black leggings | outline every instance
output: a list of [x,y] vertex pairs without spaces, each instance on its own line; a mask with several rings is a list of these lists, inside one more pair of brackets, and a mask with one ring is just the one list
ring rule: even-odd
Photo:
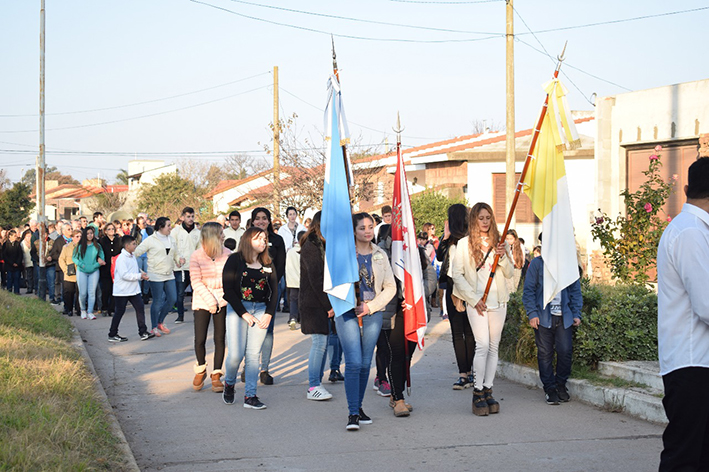
[[226,307],[221,307],[217,313],[212,314],[207,310],[200,309],[194,311],[195,351],[197,361],[200,366],[206,364],[206,340],[211,319],[214,318],[214,331],[213,335],[214,341],[214,351],[213,370],[221,369],[224,360],[225,348],[226,320]]
[[376,346],[376,352],[375,356],[376,364],[376,378],[380,381],[388,381],[387,369],[390,363],[390,349],[389,349],[385,333],[390,332],[388,329],[381,329],[379,337]]
[[416,348],[415,342],[405,340],[404,329],[404,322],[402,310],[398,309],[394,320],[394,328],[391,330],[383,330],[389,351],[390,358],[389,369],[388,373],[392,396],[395,401],[404,399],[403,393],[407,376],[407,371],[410,365],[411,359]]
[[115,309],[115,301],[112,294],[113,288],[113,281],[109,274],[109,277],[100,278],[99,283],[100,281],[101,291],[102,310],[110,314],[114,313]]
[[446,292],[445,302],[447,307],[452,336],[454,350],[459,373],[467,373],[472,372],[472,366],[475,350],[475,341],[466,312],[460,312],[456,310],[451,298],[452,288],[448,288]]
[[64,280],[63,283],[63,294],[64,308],[66,313],[72,313],[72,305],[74,305],[75,312],[78,316],[81,313],[77,283],[75,282]]

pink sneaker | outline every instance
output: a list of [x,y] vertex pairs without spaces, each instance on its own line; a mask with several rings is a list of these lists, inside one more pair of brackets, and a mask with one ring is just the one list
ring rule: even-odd
[[158,324],[157,329],[160,331],[164,334],[170,334],[171,331],[162,323],[160,324]]
[[161,337],[162,334],[158,328],[152,328],[154,329],[150,332],[156,336],[154,337]]

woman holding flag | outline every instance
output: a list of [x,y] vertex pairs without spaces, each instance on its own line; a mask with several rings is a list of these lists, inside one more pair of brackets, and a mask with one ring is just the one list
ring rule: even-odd
[[[357,262],[359,266],[359,299],[356,308],[335,318],[336,329],[341,343],[345,359],[345,388],[349,413],[347,430],[355,431],[359,429],[359,424],[371,424],[372,420],[363,411],[362,402],[367,387],[374,348],[377,342],[382,325],[382,311],[396,293],[396,286],[392,270],[386,253],[372,242],[374,235],[374,221],[368,213],[358,213],[353,216]],[[363,322],[360,330],[359,321]]]
[[[474,377],[473,413],[478,416],[486,416],[491,413],[499,413],[499,403],[492,397],[492,388],[498,361],[498,350],[506,315],[506,305],[509,298],[506,281],[513,276],[513,267],[506,256],[506,244],[501,239],[492,208],[487,203],[476,203],[471,209],[469,215],[469,234],[458,242],[455,248],[455,254],[451,262],[451,277],[453,281],[453,295],[467,302],[467,314],[474,336],[476,345],[473,363]],[[501,256],[488,298],[483,300],[486,285],[491,273],[494,256],[493,252]]]

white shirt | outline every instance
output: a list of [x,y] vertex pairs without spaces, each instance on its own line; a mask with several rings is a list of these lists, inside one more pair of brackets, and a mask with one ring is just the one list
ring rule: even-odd
[[234,230],[231,226],[227,226],[223,231],[225,239],[234,239],[236,242],[236,247],[235,252],[237,250],[242,235],[244,234],[245,230],[239,227],[238,229]]
[[692,366],[709,368],[709,297],[707,293],[709,288],[709,213],[694,205],[684,204],[681,213],[666,227],[659,244],[657,261],[658,283],[658,341],[660,368],[660,374],[664,375],[678,369]]
[[293,247],[294,241],[297,237],[298,234],[302,231],[307,231],[306,227],[296,221],[295,238],[292,232],[287,223],[281,226],[278,231],[278,235],[282,237],[284,241],[286,251]]
[[140,283],[141,277],[141,273],[138,267],[135,256],[122,248],[120,255],[116,258],[114,272],[113,296],[133,296],[141,293]]

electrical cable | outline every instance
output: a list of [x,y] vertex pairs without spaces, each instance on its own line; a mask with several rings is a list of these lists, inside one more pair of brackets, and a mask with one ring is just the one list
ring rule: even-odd
[[[45,116],[53,116],[88,113],[102,111],[125,108],[172,99],[190,95],[223,87],[272,73],[268,71],[241,79],[210,87],[190,92],[170,96],[151,100],[122,105],[86,110],[52,113],[45,113]],[[40,115],[36,114],[11,114],[9,115],[0,115],[0,118],[17,117],[36,117]]]
[[504,33],[495,34],[480,38],[451,39],[441,40],[424,40],[397,38],[381,38],[358,36],[342,34],[286,23],[278,22],[244,14],[225,8],[215,5],[197,0],[189,0],[193,3],[196,3],[229,13],[244,18],[284,27],[342,38],[370,41],[393,42],[434,44],[441,43],[456,43],[475,42],[504,37]]
[[[90,127],[129,121],[161,115],[198,107],[225,100],[270,87],[271,85],[269,84],[239,93],[216,99],[196,104],[174,109],[128,118],[87,124],[63,127],[51,128],[47,128],[46,131],[54,131]],[[37,132],[40,130],[34,129],[30,130],[1,130],[0,133],[4,134],[21,133],[30,133]]]
[[[486,35],[497,35],[500,33],[490,32],[485,32],[449,29],[405,24],[380,21],[334,15],[293,9],[245,1],[246,0],[229,0],[236,3],[270,9],[284,11],[306,15],[358,22],[388,26],[441,32]],[[498,2],[503,0],[491,0]]]

